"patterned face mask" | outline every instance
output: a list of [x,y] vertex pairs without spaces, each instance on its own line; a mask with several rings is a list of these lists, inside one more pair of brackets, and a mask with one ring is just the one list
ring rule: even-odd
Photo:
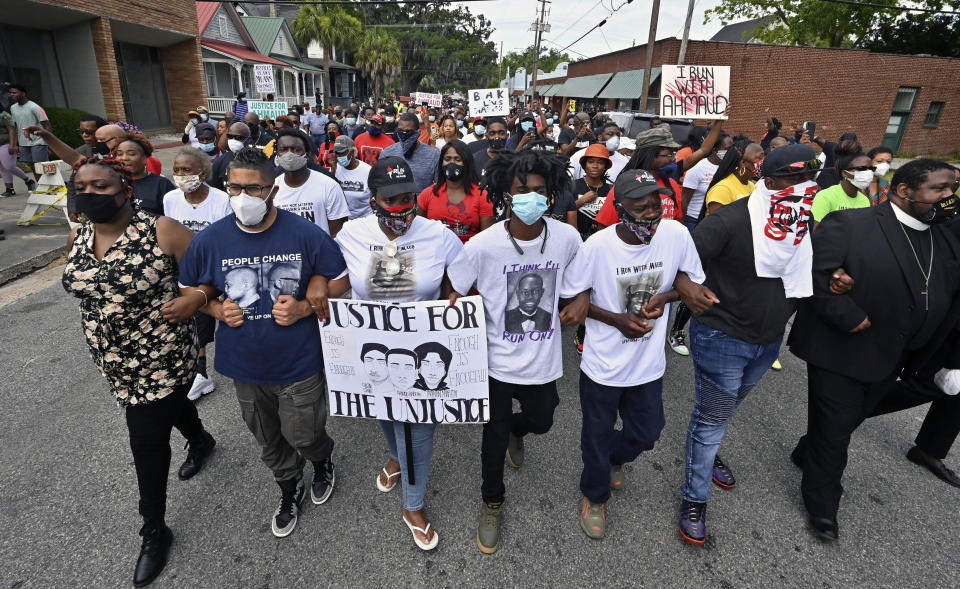
[[392,207],[383,206],[377,203],[375,212],[379,222],[386,228],[396,235],[404,235],[409,229],[416,216],[417,211],[417,207],[416,203]]
[[657,217],[650,219],[638,219],[631,216],[623,207],[620,203],[616,203],[616,207],[619,219],[628,230],[632,232],[643,245],[647,245],[651,242],[657,227],[663,217],[662,211]]

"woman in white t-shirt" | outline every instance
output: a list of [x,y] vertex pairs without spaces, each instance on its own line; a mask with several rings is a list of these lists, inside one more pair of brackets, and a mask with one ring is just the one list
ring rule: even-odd
[[[177,153],[173,165],[173,180],[177,188],[166,193],[163,197],[163,213],[196,233],[215,222],[232,213],[228,195],[221,190],[208,186],[203,180],[210,175],[211,163],[206,153],[194,147],[182,147]],[[191,401],[215,390],[215,384],[208,376],[206,364],[206,345],[214,340],[215,320],[207,314],[197,312],[194,317],[196,323],[199,347],[198,370],[188,396]]]
[[[372,195],[370,205],[376,214],[347,222],[336,237],[347,265],[347,275],[329,283],[329,297],[340,297],[350,288],[354,299],[387,302],[406,302],[438,299],[449,296],[451,288],[445,271],[463,247],[458,237],[438,221],[417,216],[417,189],[410,166],[400,157],[381,157],[370,171],[369,184]],[[435,424],[414,424],[380,420],[391,457],[375,481],[380,492],[388,492],[402,479],[403,501],[402,516],[418,547],[424,550],[436,548],[439,536],[426,517],[424,502],[434,443]],[[378,352],[389,366],[391,356],[413,355],[410,350],[392,349]],[[407,470],[412,461],[413,473]],[[407,433],[411,442],[407,445]]]

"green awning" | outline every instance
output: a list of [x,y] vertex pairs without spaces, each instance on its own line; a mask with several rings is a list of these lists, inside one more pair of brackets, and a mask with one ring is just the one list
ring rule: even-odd
[[568,78],[559,88],[555,87],[552,92],[554,96],[570,98],[594,98],[603,88],[613,75],[609,73],[591,75],[572,78]]
[[546,91],[553,87],[550,85],[539,85],[535,87],[529,87],[524,91],[523,96],[532,96],[534,91],[538,92],[540,96],[547,96]]
[[[610,98],[621,99],[637,99],[641,97],[643,91],[644,81],[644,69],[617,72],[612,79],[597,97],[604,99]],[[651,81],[655,80],[660,75],[661,67],[656,67],[651,69]]]
[[269,56],[283,62],[299,70],[317,72],[322,72],[323,70],[314,66],[289,57],[273,53]]

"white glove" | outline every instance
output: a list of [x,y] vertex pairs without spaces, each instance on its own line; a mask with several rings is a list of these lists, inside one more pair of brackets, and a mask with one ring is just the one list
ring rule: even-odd
[[189,134],[190,130],[194,127],[194,123],[191,119],[187,124],[184,129],[184,134]]
[[934,382],[945,394],[953,396],[960,393],[960,369],[948,369],[944,368],[937,372],[934,377]]

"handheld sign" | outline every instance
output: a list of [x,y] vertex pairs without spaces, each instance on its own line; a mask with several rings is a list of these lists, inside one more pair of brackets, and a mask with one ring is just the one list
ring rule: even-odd
[[268,64],[254,64],[254,72],[256,91],[259,93],[275,93],[275,88],[273,66]]
[[569,99],[569,107],[568,109],[570,113],[575,113],[576,111],[576,101],[575,99],[571,99],[570,101]]
[[414,102],[419,105],[425,102],[430,106],[437,107],[442,107],[442,94],[437,94],[421,92],[415,92],[413,98]]
[[504,88],[491,88],[489,89],[475,89],[469,91],[469,111],[472,117],[507,116],[510,114],[510,106],[509,102],[508,89]]
[[248,101],[248,110],[255,113],[262,118],[267,117],[273,119],[279,116],[287,115],[289,113],[287,102]]
[[330,319],[321,328],[322,346],[331,415],[420,423],[486,423],[489,419],[488,371],[484,307],[479,295],[459,298],[453,306],[447,300],[404,303],[399,304],[345,299],[329,299]]
[[671,118],[706,119],[727,119],[724,113],[729,102],[730,66],[663,65],[661,75],[660,117]]

